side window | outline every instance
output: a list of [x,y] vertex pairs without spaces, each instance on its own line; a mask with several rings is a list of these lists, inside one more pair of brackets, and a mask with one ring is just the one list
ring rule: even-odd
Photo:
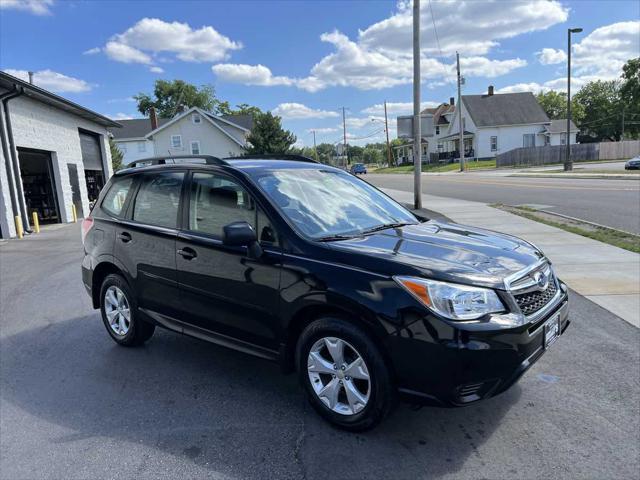
[[127,176],[129,177],[117,178],[115,179],[109,190],[106,194],[102,203],[101,208],[111,215],[120,216],[128,194],[131,188],[133,181],[133,176]]
[[277,239],[275,231],[268,218],[264,213],[261,208],[257,207],[257,214],[256,229],[259,241],[266,243],[276,243]]
[[195,172],[193,176],[191,187],[189,215],[189,230],[205,233],[221,237],[223,226],[233,222],[246,221],[256,229],[256,219],[255,204],[245,190],[233,180],[221,175]]
[[179,208],[181,190],[184,176],[183,172],[164,172],[156,174],[148,174],[143,176],[141,182],[134,204],[133,220],[143,223],[172,228],[176,228]]

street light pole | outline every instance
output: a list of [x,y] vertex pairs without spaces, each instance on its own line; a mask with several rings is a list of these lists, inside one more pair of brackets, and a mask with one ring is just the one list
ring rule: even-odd
[[566,154],[565,158],[564,171],[572,171],[571,150],[571,137],[570,133],[571,115],[571,33],[578,33],[582,32],[582,28],[571,28],[567,30],[568,35],[567,40],[568,40],[567,49],[567,121],[565,137],[566,149]]
[[387,104],[385,99],[384,103],[385,121],[386,142],[387,144],[387,154],[388,166],[391,167],[391,150],[389,138],[388,120],[387,113]]
[[461,86],[461,80],[460,67],[459,54],[460,53],[456,52],[457,80],[458,106],[459,137],[460,166],[460,171],[463,172],[465,171],[465,157],[464,146],[464,124],[462,116]]
[[422,209],[421,186],[421,136],[420,113],[420,84],[421,80],[420,71],[420,0],[413,0],[413,100],[414,130],[413,135],[414,181],[414,209]]

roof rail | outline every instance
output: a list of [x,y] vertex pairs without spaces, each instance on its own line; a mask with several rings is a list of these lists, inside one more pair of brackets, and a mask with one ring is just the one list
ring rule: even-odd
[[263,160],[285,160],[298,161],[312,163],[321,163],[311,158],[302,155],[292,154],[250,154],[241,156],[227,157],[223,160],[242,160],[246,159],[248,160],[252,159]]
[[208,165],[227,165],[227,162],[217,157],[210,155],[171,155],[169,156],[162,156],[140,159],[130,163],[128,168],[134,168],[153,165],[192,163],[198,164],[203,163],[200,161],[195,161],[191,162],[188,160],[204,160],[204,163]]

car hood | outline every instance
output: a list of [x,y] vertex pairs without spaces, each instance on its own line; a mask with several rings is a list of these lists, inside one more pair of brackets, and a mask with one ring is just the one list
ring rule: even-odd
[[419,224],[392,228],[350,239],[330,243],[331,248],[350,254],[351,260],[375,257],[380,260],[386,260],[417,270],[419,274],[431,278],[468,284],[501,288],[505,278],[539,261],[544,255],[532,245],[516,237],[491,231],[457,224],[429,221]]

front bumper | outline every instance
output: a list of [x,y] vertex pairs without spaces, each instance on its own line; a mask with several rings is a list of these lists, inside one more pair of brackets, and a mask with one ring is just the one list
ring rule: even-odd
[[[559,337],[565,331],[570,322],[568,318],[568,298],[565,285],[560,284],[562,293],[556,304],[540,319],[516,328],[497,330],[466,329],[464,324],[457,328],[436,319],[427,317],[411,325],[409,334],[393,336],[390,341],[390,350],[398,381],[400,394],[407,400],[424,404],[434,404],[448,406],[462,406],[497,395],[512,386],[546,351],[544,325],[549,319],[559,316]],[[557,344],[548,348],[558,348]]]

